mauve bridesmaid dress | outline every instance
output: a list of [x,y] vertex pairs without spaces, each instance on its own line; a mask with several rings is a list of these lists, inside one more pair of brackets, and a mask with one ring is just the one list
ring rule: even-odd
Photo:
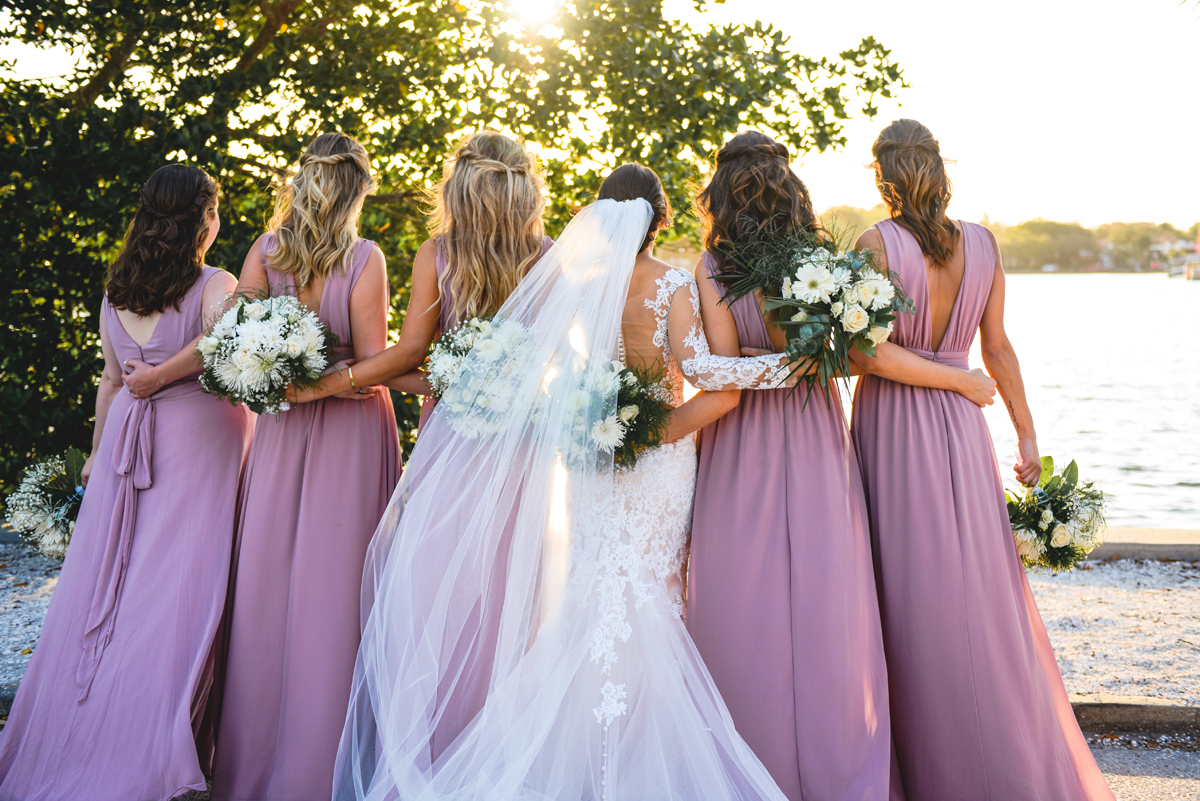
[[[346,715],[354,664],[360,637],[360,593],[366,549],[400,475],[400,448],[390,395],[383,391],[365,402],[332,398],[296,405],[279,415],[260,415],[241,490],[231,594],[228,653],[212,797],[229,801],[329,801],[334,761]],[[360,239],[349,269],[331,274],[325,281],[318,316],[339,339],[339,359],[353,355],[349,308],[351,292],[374,245]],[[293,277],[267,270],[272,292],[294,291]],[[262,246],[267,262],[275,244],[269,234]]]
[[[253,415],[202,392],[195,375],[166,386],[148,399],[135,399],[122,389],[112,401],[74,533],[38,643],[0,740],[0,798],[24,801],[165,801],[189,790],[203,790],[212,752],[196,744],[211,683],[214,642],[224,606],[239,478],[252,433]],[[145,346],[139,347],[127,333],[106,299],[102,307],[110,344],[120,362],[136,358],[155,365],[173,356],[203,331],[202,289],[218,270],[207,266],[177,308],[165,309]]]
[[[891,695],[892,723],[903,787],[909,798],[925,801],[1069,801],[1113,798],[1075,721],[1054,656],[1013,542],[997,462],[981,408],[954,392],[907,386],[867,375],[859,380],[854,400],[853,429],[867,494]],[[916,315],[901,314],[891,341],[925,357],[964,368],[991,289],[996,262],[989,234],[982,226],[962,222],[966,270],[947,330],[936,354],[933,349],[924,254],[912,234],[891,220],[876,225],[884,241],[889,268],[916,302]]]
[[[803,391],[776,390],[743,392],[739,406],[699,433],[699,464],[688,573],[687,626],[740,732],[791,801],[881,801],[888,797],[891,746],[886,675],[864,497],[858,467],[841,404],[835,393],[828,407],[822,394],[814,394],[805,408]],[[741,346],[772,349],[766,326],[753,295],[731,304]],[[715,258],[706,253],[703,263],[710,277],[716,270]]]

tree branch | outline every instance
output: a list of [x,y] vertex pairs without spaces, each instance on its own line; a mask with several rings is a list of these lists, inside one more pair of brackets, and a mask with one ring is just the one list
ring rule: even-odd
[[370,195],[365,199],[365,204],[371,206],[378,207],[409,202],[419,197],[421,193],[415,192],[401,192],[399,193],[389,193]]
[[126,32],[119,44],[110,49],[108,58],[103,67],[75,94],[74,105],[76,110],[92,105],[103,91],[124,69],[126,63],[136,48],[144,29],[143,24],[139,19],[130,30]]
[[243,73],[247,72],[255,61],[275,38],[287,18],[301,5],[303,0],[283,0],[273,6],[268,6],[264,3],[260,3],[266,17],[264,24],[260,31],[235,67],[235,71]]

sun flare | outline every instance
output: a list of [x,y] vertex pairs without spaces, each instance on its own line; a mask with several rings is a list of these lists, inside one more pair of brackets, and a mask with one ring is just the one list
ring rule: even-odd
[[509,6],[515,17],[528,26],[538,25],[550,19],[559,8],[558,0],[510,0]]

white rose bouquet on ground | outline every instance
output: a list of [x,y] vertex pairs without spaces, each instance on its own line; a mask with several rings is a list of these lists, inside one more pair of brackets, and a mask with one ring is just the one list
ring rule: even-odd
[[1042,473],[1038,486],[1006,491],[1007,506],[1016,546],[1025,567],[1045,567],[1057,572],[1071,569],[1100,543],[1099,532],[1104,526],[1104,510],[1106,495],[1091,482],[1080,482],[1077,464],[1074,460],[1059,474],[1055,474],[1053,458],[1042,457]]
[[515,423],[510,414],[513,398],[517,396],[535,360],[527,329],[517,322],[497,317],[490,320],[472,318],[447,331],[435,341],[427,365],[427,380],[435,396],[448,411],[448,423],[458,433],[471,439],[500,432]]
[[643,452],[661,445],[665,437],[669,417],[673,410],[671,395],[664,382],[661,370],[626,367],[622,362],[597,360],[590,363],[584,374],[583,385],[570,395],[571,413],[575,415],[572,441],[564,460],[568,465],[583,465],[590,462],[602,466],[610,460],[617,470],[633,468]]
[[205,366],[200,381],[205,392],[224,398],[234,405],[244,404],[257,414],[282,412],[289,408],[285,393],[288,387],[304,388],[319,381],[330,361],[330,351],[338,340],[320,321],[316,314],[304,308],[294,296],[265,297],[237,295],[233,304],[215,322],[201,339],[197,348]]
[[905,295],[898,281],[879,272],[873,252],[841,248],[832,235],[801,230],[786,235],[771,233],[772,227],[743,223],[744,235],[724,248],[725,266],[715,277],[726,288],[722,300],[729,304],[750,293],[759,293],[768,322],[784,327],[787,343],[786,352],[794,372],[803,372],[802,381],[807,388],[806,401],[818,384],[825,388],[826,402],[830,403],[829,380],[848,376],[851,347],[873,357],[877,345],[889,338],[899,313],[913,313],[914,302]]
[[8,522],[28,543],[49,558],[60,560],[64,558],[71,538],[84,492],[82,485],[82,472],[86,459],[78,449],[71,448],[63,457],[49,457],[26,468],[21,484],[6,500]]

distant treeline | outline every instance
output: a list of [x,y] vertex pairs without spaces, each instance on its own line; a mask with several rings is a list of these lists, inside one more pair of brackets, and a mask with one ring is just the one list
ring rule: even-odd
[[[1149,270],[1180,252],[1191,252],[1200,234],[1200,222],[1182,231],[1169,223],[1115,222],[1090,229],[1077,224],[1036,219],[1009,226],[993,223],[985,219],[981,222],[994,232],[1001,247],[1006,271],[1041,271],[1049,264],[1062,271],[1090,271],[1094,270],[1135,271]],[[880,203],[871,210],[839,205],[826,210],[821,216],[825,225],[840,231],[860,233],[889,216],[886,208]]]

